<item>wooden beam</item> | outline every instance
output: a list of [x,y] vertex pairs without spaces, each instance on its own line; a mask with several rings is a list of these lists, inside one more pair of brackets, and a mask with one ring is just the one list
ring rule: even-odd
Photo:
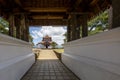
[[104,0],[104,1],[101,6],[102,8],[103,6],[103,9],[107,7],[110,7],[110,4],[109,6],[106,4],[109,4],[108,0]]
[[87,12],[69,12],[66,14],[71,14],[82,15],[86,15],[90,13]]
[[13,37],[14,35],[14,17],[11,13],[9,16],[9,35]]
[[[79,5],[82,1],[83,0],[75,0],[74,2],[74,0],[70,3],[72,4],[70,8],[68,9],[71,11],[76,11],[78,9]],[[79,9],[80,9],[80,8],[79,7]]]
[[96,9],[97,11],[95,12],[100,12],[101,10],[99,5],[97,3],[96,5]]
[[18,4],[21,8],[22,6],[22,5],[20,1],[21,0],[14,0],[16,4]]
[[92,0],[90,4],[91,5],[95,5],[99,0]]
[[26,27],[24,28],[26,28],[25,32],[26,36],[25,40],[28,42],[29,42],[29,21],[26,17],[25,22]]
[[69,18],[67,21],[68,26],[67,24],[67,42],[71,41],[72,40],[72,36],[71,31],[72,33],[71,26],[72,28],[71,23]]
[[83,15],[82,18],[82,37],[84,37],[88,36],[88,32],[87,19],[87,15]]
[[66,12],[67,10],[68,9],[63,7],[59,8],[55,7],[57,8],[41,8],[31,7],[27,7],[29,8],[24,8],[24,9],[29,11],[32,12]]
[[53,16],[49,15],[51,16],[47,15],[45,16],[41,16],[37,15],[39,16],[30,16],[34,19],[63,19],[63,16]]
[[0,5],[1,5],[5,6],[6,4],[5,0],[0,0]]
[[72,35],[72,40],[76,40],[76,15],[72,14],[74,15],[71,15],[71,18],[72,22],[71,20],[72,25],[71,23],[72,27],[71,25],[72,34],[71,37]]
[[75,8],[79,6],[79,4],[83,1],[81,0],[76,0],[74,7],[75,7]]
[[50,25],[54,26],[58,25],[56,26],[60,25],[59,26],[63,25],[67,25],[67,21],[65,21],[61,19],[41,19],[37,20],[31,20],[29,21],[29,25],[33,26],[34,24],[34,26],[36,25],[43,26],[47,26],[49,25],[52,26]]

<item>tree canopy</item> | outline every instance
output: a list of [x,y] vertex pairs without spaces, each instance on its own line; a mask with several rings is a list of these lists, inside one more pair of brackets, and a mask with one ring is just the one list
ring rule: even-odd
[[51,45],[54,50],[58,44],[57,43],[53,41]]
[[9,23],[4,19],[0,17],[0,33],[7,34],[8,34],[9,27]]
[[89,32],[88,35],[92,35],[97,33],[102,32],[106,30],[108,30],[109,26],[108,25],[108,11],[107,10],[103,12],[102,12],[97,16],[88,22],[88,28]]

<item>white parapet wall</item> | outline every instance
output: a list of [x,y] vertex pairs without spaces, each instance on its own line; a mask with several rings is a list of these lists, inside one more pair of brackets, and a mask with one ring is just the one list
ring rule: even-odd
[[2,34],[0,34],[0,80],[20,80],[22,77],[26,72],[32,65],[35,61],[35,57],[33,53],[32,52],[32,48],[31,44],[30,44],[27,42],[13,38]]
[[84,38],[77,40],[69,42],[64,45],[65,50],[63,54],[62,55],[62,62],[82,80],[120,80],[120,27],[109,31],[108,31],[98,34]]

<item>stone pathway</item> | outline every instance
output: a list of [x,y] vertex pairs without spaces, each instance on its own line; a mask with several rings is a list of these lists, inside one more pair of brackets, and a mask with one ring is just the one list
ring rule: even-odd
[[76,76],[63,65],[58,59],[55,54],[52,50],[42,50],[38,59],[36,62],[26,74],[21,80],[79,80]]
[[40,54],[38,58],[38,59],[42,60],[40,59],[45,60],[50,59],[48,60],[53,59],[51,60],[55,59],[58,59],[54,52],[52,51],[54,50],[41,50]]

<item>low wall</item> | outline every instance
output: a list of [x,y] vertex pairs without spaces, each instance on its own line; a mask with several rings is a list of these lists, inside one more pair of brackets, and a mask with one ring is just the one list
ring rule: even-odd
[[16,39],[2,34],[0,34],[0,80],[20,80],[20,79],[26,72],[31,66],[34,62],[35,61],[35,57],[33,53],[32,52],[32,48],[31,44],[28,43],[21,40]]
[[106,32],[105,32],[95,35],[84,38],[77,40],[69,42],[68,43],[64,45],[65,51],[64,49],[64,54],[62,54],[62,62],[76,74],[82,80],[120,80],[120,27]]

